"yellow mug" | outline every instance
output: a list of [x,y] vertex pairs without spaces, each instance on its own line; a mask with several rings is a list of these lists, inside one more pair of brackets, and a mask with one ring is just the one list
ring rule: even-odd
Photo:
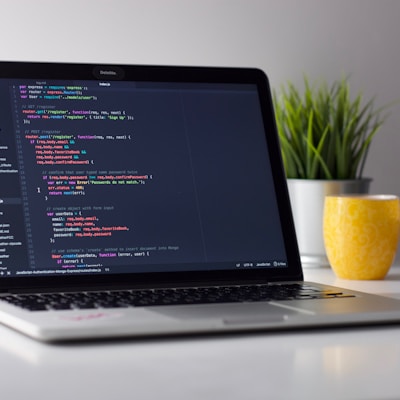
[[389,270],[395,258],[399,238],[400,216],[399,198],[394,195],[332,195],[325,198],[323,225],[324,242],[328,259],[333,270],[339,278],[359,280],[368,280],[383,279]]

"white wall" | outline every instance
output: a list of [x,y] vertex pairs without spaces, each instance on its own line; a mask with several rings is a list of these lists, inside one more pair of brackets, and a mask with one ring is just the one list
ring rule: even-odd
[[[0,0],[0,60],[65,61],[154,64],[182,64],[248,66],[260,67],[268,73],[273,87],[277,88],[288,79],[301,84],[303,72],[311,78],[322,77],[331,81],[344,75],[351,74],[351,85],[355,94],[361,89],[367,97],[376,95],[376,106],[400,97],[400,1],[396,0],[65,0]],[[373,177],[372,191],[400,194],[400,104],[395,108],[373,144],[364,174]]]

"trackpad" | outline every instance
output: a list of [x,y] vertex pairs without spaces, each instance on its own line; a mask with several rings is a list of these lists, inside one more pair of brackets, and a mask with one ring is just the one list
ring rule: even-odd
[[226,324],[231,324],[244,323],[281,321],[296,315],[303,314],[302,310],[293,308],[281,307],[277,305],[266,303],[231,303],[227,304],[186,305],[182,306],[161,307],[153,308],[150,310],[178,319],[216,319],[221,320]]

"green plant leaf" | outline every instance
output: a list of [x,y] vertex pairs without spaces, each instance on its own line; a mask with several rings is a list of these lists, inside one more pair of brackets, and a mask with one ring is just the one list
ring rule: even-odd
[[304,92],[302,93],[289,81],[286,86],[282,85],[279,96],[275,90],[273,97],[278,134],[280,139],[282,155],[287,177],[307,179],[350,179],[361,178],[368,153],[372,140],[388,116],[381,113],[398,102],[396,101],[385,105],[377,109],[374,108],[374,97],[363,105],[363,98],[361,92],[352,100],[350,94],[350,88],[347,77],[343,77],[329,86],[325,81],[310,82],[304,74]]

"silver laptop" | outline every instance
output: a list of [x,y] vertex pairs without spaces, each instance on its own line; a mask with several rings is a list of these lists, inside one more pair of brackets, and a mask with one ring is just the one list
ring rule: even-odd
[[1,62],[0,70],[0,322],[36,339],[54,341],[133,336],[170,335],[272,330],[341,325],[400,322],[400,303],[396,300],[303,282],[286,183],[281,161],[268,80],[261,70],[237,68],[213,68]]

